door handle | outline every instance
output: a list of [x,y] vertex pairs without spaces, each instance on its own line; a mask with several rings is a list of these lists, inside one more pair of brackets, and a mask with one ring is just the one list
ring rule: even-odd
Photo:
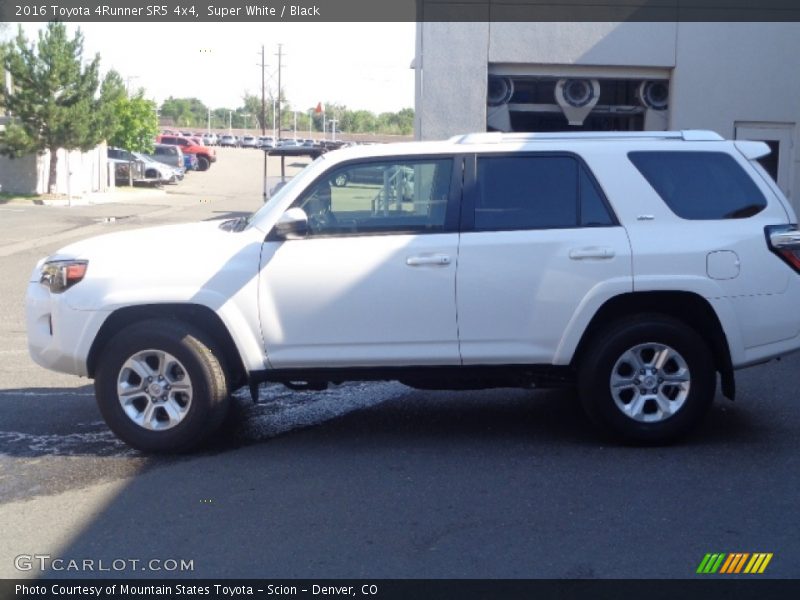
[[424,255],[407,257],[406,264],[413,267],[418,266],[448,266],[451,262],[451,256],[438,254],[436,255]]
[[569,253],[569,257],[574,260],[589,259],[606,259],[615,257],[615,252],[612,248],[604,247],[586,247],[584,248],[579,248],[571,249]]

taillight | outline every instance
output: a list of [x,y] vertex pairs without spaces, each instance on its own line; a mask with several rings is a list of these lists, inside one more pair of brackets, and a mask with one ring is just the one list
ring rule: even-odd
[[800,273],[800,232],[796,223],[791,225],[767,226],[765,230],[768,245],[771,251],[777,255],[794,269],[796,272]]

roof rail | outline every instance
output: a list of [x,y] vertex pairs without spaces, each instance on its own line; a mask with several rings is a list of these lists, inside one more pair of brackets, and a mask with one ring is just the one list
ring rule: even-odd
[[555,140],[621,140],[630,139],[645,140],[649,139],[658,140],[711,141],[724,141],[723,137],[713,131],[705,130],[684,130],[680,131],[640,131],[630,132],[626,131],[606,132],[530,132],[508,133],[496,132],[474,133],[450,137],[451,142],[461,144],[487,144],[509,142],[525,142]]

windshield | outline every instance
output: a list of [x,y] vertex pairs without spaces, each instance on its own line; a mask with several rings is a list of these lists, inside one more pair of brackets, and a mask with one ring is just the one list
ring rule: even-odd
[[308,180],[313,177],[317,170],[314,167],[324,160],[324,155],[321,155],[292,178],[287,181],[279,190],[275,192],[267,202],[257,211],[248,217],[246,221],[248,227],[257,219],[259,215],[266,214],[288,194],[292,194],[294,190],[302,186]]

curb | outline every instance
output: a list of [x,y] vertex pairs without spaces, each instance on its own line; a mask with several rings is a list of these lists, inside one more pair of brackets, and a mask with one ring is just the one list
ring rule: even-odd
[[45,199],[40,201],[47,206],[56,206],[60,207],[73,206],[83,206],[97,204],[120,203],[128,203],[140,201],[155,200],[161,199],[167,196],[166,190],[161,189],[159,190],[144,190],[94,193],[79,197],[75,197],[71,199]]

